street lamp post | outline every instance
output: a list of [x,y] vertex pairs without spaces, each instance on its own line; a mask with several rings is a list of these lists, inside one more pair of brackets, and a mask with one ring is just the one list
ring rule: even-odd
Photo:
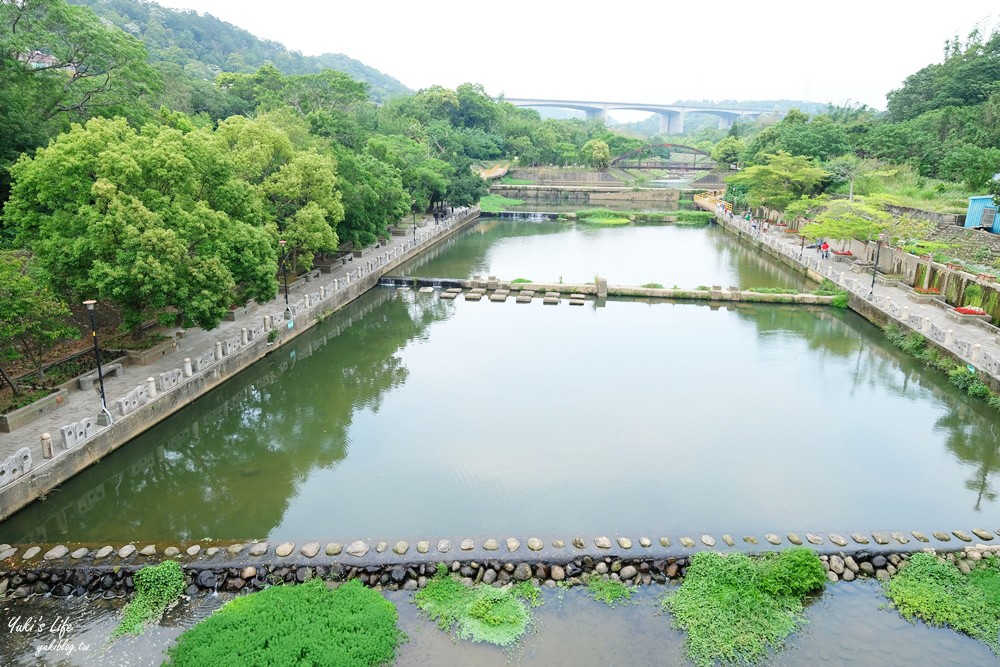
[[94,347],[94,351],[97,365],[100,394],[102,409],[108,420],[109,424],[113,423],[113,419],[107,407],[106,403],[105,390],[103,382],[103,372],[96,329],[95,308],[96,300],[86,300],[83,303],[88,309]]
[[872,301],[874,294],[874,288],[876,281],[876,277],[880,255],[880,251],[882,238],[881,234],[876,237],[876,253],[873,268],[873,273],[871,287],[867,299]]
[[289,302],[288,293],[287,272],[286,249],[286,240],[283,239],[278,241],[282,251],[281,265],[283,276],[285,301],[287,306]]

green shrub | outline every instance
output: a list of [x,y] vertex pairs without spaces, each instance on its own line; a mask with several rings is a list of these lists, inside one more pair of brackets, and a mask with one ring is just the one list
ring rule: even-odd
[[534,282],[530,279],[522,278],[516,278],[511,281],[512,284],[521,283],[530,283]]
[[523,200],[496,195],[484,195],[480,200],[480,210],[484,213],[498,213],[512,206],[523,204]]
[[918,618],[933,626],[947,626],[981,641],[996,653],[1000,654],[1000,573],[996,558],[992,557],[968,576],[962,574],[953,564],[941,561],[932,554],[919,553],[913,555],[906,566],[884,585],[884,591],[894,607],[909,621]]
[[487,585],[467,586],[449,573],[446,566],[439,564],[437,574],[420,590],[414,596],[414,603],[444,631],[454,630],[458,638],[490,643],[505,647],[511,646],[523,636],[532,622],[532,614],[523,600],[527,599],[533,607],[541,604],[540,593],[527,582],[508,588],[495,588]]
[[168,652],[169,658],[165,665],[172,667],[203,666],[220,667],[249,665],[283,667],[290,665],[302,665],[340,667],[365,667],[393,663],[397,646],[406,638],[396,625],[398,616],[395,606],[376,591],[364,587],[358,579],[330,591],[322,580],[314,579],[302,585],[272,587],[260,592],[236,598],[183,634]]
[[975,283],[970,283],[965,289],[963,294],[964,298],[964,305],[969,306],[978,307],[982,307],[983,291],[981,286]]
[[135,593],[133,598],[124,608],[123,617],[118,626],[111,634],[110,639],[113,640],[125,634],[140,634],[147,625],[159,621],[168,605],[178,598],[184,590],[184,577],[178,562],[170,560],[155,566],[144,567],[134,575]]
[[830,303],[831,307],[843,308],[847,308],[849,301],[849,295],[847,291],[843,290],[839,290],[834,296]]
[[746,290],[752,292],[770,294],[798,294],[798,290],[793,288],[777,287],[753,287]]
[[663,285],[659,283],[647,283],[642,285],[642,287],[652,289],[662,289]]
[[712,665],[716,663],[751,663],[763,657],[768,650],[780,648],[787,636],[804,623],[802,602],[806,595],[825,586],[825,574],[817,555],[806,548],[793,548],[776,555],[753,559],[741,552],[726,555],[704,552],[693,555],[682,586],[675,593],[664,598],[661,607],[672,614],[674,626],[687,631],[686,645],[689,657],[698,665]]

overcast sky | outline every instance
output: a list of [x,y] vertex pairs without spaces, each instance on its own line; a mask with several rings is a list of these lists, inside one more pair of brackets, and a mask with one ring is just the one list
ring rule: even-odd
[[480,82],[491,95],[619,102],[669,103],[679,99],[740,100],[793,99],[826,103],[863,103],[884,110],[886,92],[899,87],[906,76],[942,58],[944,41],[956,34],[963,38],[979,23],[991,30],[1000,11],[994,1],[958,0],[934,3],[891,3],[878,0],[839,0],[835,2],[696,0],[626,0],[618,2],[553,2],[549,0],[490,2],[460,0],[319,2],[304,0],[158,0],[162,5],[207,13],[304,54],[343,53],[400,80],[414,90],[438,84],[452,89],[463,82]]

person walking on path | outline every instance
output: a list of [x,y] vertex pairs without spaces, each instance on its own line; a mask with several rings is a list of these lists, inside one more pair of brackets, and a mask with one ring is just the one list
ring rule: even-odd
[[822,259],[829,259],[829,250],[830,246],[825,240],[820,247]]

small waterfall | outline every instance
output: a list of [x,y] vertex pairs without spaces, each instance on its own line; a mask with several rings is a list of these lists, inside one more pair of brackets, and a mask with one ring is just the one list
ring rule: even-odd
[[558,218],[559,214],[552,212],[509,211],[502,211],[497,215],[503,220],[513,220],[533,222],[544,222],[548,220],[553,220]]

